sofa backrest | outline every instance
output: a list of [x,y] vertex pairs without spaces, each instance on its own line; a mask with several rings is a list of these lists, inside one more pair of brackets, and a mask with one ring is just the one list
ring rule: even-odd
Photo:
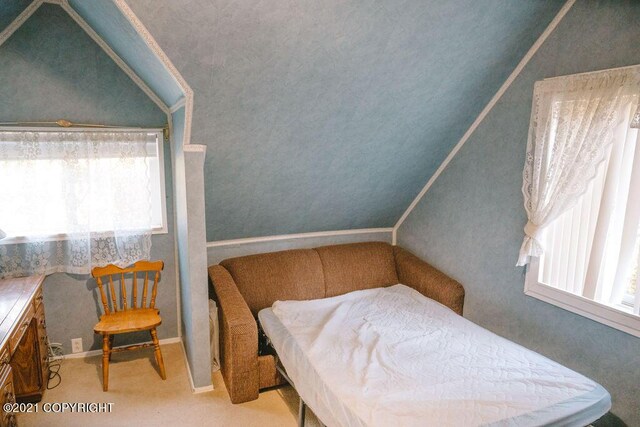
[[325,294],[324,278],[320,258],[314,249],[303,249],[301,250],[291,250],[238,257],[225,260],[220,263],[230,273],[253,315],[257,318],[257,313],[262,309],[270,306],[277,300],[302,300],[322,298]]
[[325,287],[325,297],[329,297],[343,294],[357,290],[388,286],[398,283],[393,248],[390,244],[380,242],[366,242],[320,247],[315,249],[319,255],[323,268]]
[[254,316],[262,309],[270,306],[277,300],[301,300],[314,299],[339,295],[356,290],[387,286],[398,283],[393,250],[393,246],[383,242],[364,242],[320,247],[313,249],[291,250],[246,256],[228,259],[220,263],[231,275]]

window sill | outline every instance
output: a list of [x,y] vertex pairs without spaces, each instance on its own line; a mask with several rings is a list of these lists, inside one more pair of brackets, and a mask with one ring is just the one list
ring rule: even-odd
[[538,282],[538,260],[534,259],[530,264],[526,275],[524,293],[527,295],[585,317],[640,338],[640,317],[632,314],[622,308],[618,309],[586,298],[582,296],[558,289]]

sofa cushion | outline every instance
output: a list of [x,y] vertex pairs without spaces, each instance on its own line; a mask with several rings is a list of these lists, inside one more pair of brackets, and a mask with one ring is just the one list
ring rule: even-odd
[[315,249],[321,259],[326,289],[326,297],[341,295],[356,290],[387,286],[399,283],[398,282],[392,245],[382,242],[366,242],[320,247]]
[[325,296],[325,288],[321,262],[317,252],[311,249],[306,250],[292,250],[239,257],[225,260],[219,264],[229,271],[252,313],[256,317],[259,310],[270,306],[277,300],[302,300],[322,298]]

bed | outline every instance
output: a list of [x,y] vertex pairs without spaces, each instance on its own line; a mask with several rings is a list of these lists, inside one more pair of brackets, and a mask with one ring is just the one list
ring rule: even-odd
[[611,408],[609,393],[597,383],[559,364],[484,329],[456,314],[450,309],[406,286],[399,284],[394,286],[356,291],[335,297],[304,301],[276,301],[272,307],[261,310],[258,315],[261,326],[274,348],[287,376],[302,399],[326,426],[476,426],[526,426],[541,425],[584,426],[601,417]]

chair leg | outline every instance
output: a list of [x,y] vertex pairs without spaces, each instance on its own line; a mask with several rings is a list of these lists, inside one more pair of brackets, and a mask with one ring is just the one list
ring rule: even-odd
[[152,341],[154,346],[154,350],[155,358],[159,368],[161,378],[164,380],[166,379],[166,374],[163,359],[160,348],[159,341],[158,341],[156,329],[155,328],[150,330],[151,338],[152,336]]
[[108,385],[109,363],[110,355],[111,353],[109,343],[110,340],[109,335],[104,334],[103,337],[103,358],[102,362],[103,380],[103,390],[104,392],[108,391]]
[[111,359],[112,351],[113,347],[113,343],[114,341],[115,335],[109,335],[109,362]]

